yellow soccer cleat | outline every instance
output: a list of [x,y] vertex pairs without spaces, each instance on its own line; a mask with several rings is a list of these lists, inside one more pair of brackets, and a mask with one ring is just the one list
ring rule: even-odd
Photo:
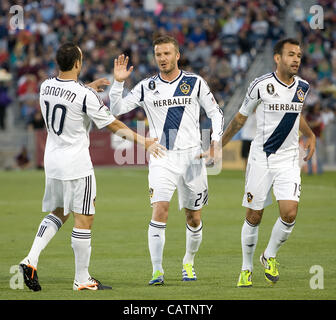
[[248,270],[242,270],[239,276],[238,283],[237,282],[237,287],[242,288],[248,287],[252,287],[252,272]]
[[194,269],[192,264],[185,264],[183,265],[182,274],[182,281],[196,281],[197,279],[197,277]]
[[266,281],[271,284],[275,284],[279,279],[279,275],[278,268],[279,263],[277,262],[275,258],[271,257],[268,259],[265,258],[263,253],[260,257],[260,261],[263,267],[264,267],[265,277]]
[[155,285],[153,286],[163,285],[164,283],[164,274],[159,270],[157,270],[153,275],[152,279],[149,281],[149,285]]

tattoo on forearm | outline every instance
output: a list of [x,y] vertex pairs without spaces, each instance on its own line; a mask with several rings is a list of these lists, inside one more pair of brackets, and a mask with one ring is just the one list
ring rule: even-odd
[[234,135],[240,130],[243,125],[244,124],[239,122],[234,118],[230,123],[224,133],[223,136],[222,143],[223,141],[223,146],[228,142],[229,142]]

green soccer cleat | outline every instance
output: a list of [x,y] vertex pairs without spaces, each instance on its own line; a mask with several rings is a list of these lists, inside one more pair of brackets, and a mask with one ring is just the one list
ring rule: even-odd
[[192,264],[185,264],[183,265],[182,274],[182,281],[196,281],[197,279],[195,271]]
[[279,263],[277,262],[275,258],[271,257],[268,259],[265,258],[263,253],[260,257],[260,261],[263,267],[264,267],[265,277],[266,281],[271,284],[275,284],[279,279],[279,275],[278,268]]
[[164,274],[159,270],[157,270],[153,275],[152,279],[149,281],[149,285],[155,285],[153,286],[162,285],[164,284]]
[[237,287],[242,288],[252,287],[252,272],[248,270],[242,270],[239,276],[238,283],[237,282]]

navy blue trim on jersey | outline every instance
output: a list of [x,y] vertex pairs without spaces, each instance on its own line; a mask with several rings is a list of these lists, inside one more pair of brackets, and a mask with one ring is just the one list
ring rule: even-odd
[[273,73],[268,73],[264,75],[254,80],[255,81],[251,83],[251,87],[252,86],[250,90],[248,90],[248,95],[250,96],[253,90],[258,83],[260,83],[260,82],[273,77]]
[[72,79],[66,80],[60,79],[57,77],[55,77],[56,80],[60,82],[68,82],[72,81],[77,82],[77,81]]
[[197,96],[197,98],[200,98],[200,93],[201,85],[201,81],[199,81],[199,86]]
[[182,75],[182,71],[181,69],[179,76],[175,79],[171,81],[167,81],[161,78],[160,74],[158,74],[159,79],[163,82],[166,83],[171,84],[177,81]]
[[184,111],[185,106],[179,106],[177,107],[170,107],[168,110],[166,118],[163,129],[163,132],[160,140],[160,144],[164,146],[169,150],[172,150],[177,136],[177,132],[180,126],[180,125]]
[[141,102],[144,101],[144,88],[142,84],[141,87],[141,96],[139,101]]
[[275,72],[273,72],[274,77],[278,83],[279,83],[289,89],[293,87],[296,82],[295,77],[292,84],[288,85],[284,83],[277,77]]
[[197,77],[193,76],[183,76],[183,78],[182,78],[177,86],[173,96],[190,96],[193,90],[197,80]]
[[[309,88],[309,85],[305,82],[299,80],[298,85],[296,89],[296,91],[292,100],[292,102],[297,102],[301,103],[303,102],[307,92],[308,92]],[[302,95],[301,100],[299,99],[299,95]],[[302,93],[300,92],[301,90],[302,92]]]
[[87,95],[86,94],[83,101],[82,112],[87,113],[87,109],[86,102]]
[[287,112],[284,116],[272,134],[264,144],[263,147],[263,151],[266,152],[267,159],[272,153],[275,154],[277,150],[278,150],[285,140],[292,129],[299,113],[291,113]]

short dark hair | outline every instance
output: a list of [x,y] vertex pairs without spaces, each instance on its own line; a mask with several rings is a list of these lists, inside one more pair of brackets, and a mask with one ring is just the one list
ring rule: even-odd
[[179,52],[179,45],[177,41],[174,37],[167,35],[163,35],[154,39],[153,44],[153,48],[157,45],[169,43],[172,43],[174,46],[177,52]]
[[293,38],[285,38],[287,39],[280,40],[276,43],[273,49],[273,55],[278,54],[282,55],[283,48],[286,43],[290,43],[291,44],[300,46],[300,42],[297,40]]
[[75,63],[76,60],[81,60],[81,53],[78,46],[73,43],[69,42],[60,46],[56,54],[56,60],[59,67],[61,71],[70,71],[73,67]]

